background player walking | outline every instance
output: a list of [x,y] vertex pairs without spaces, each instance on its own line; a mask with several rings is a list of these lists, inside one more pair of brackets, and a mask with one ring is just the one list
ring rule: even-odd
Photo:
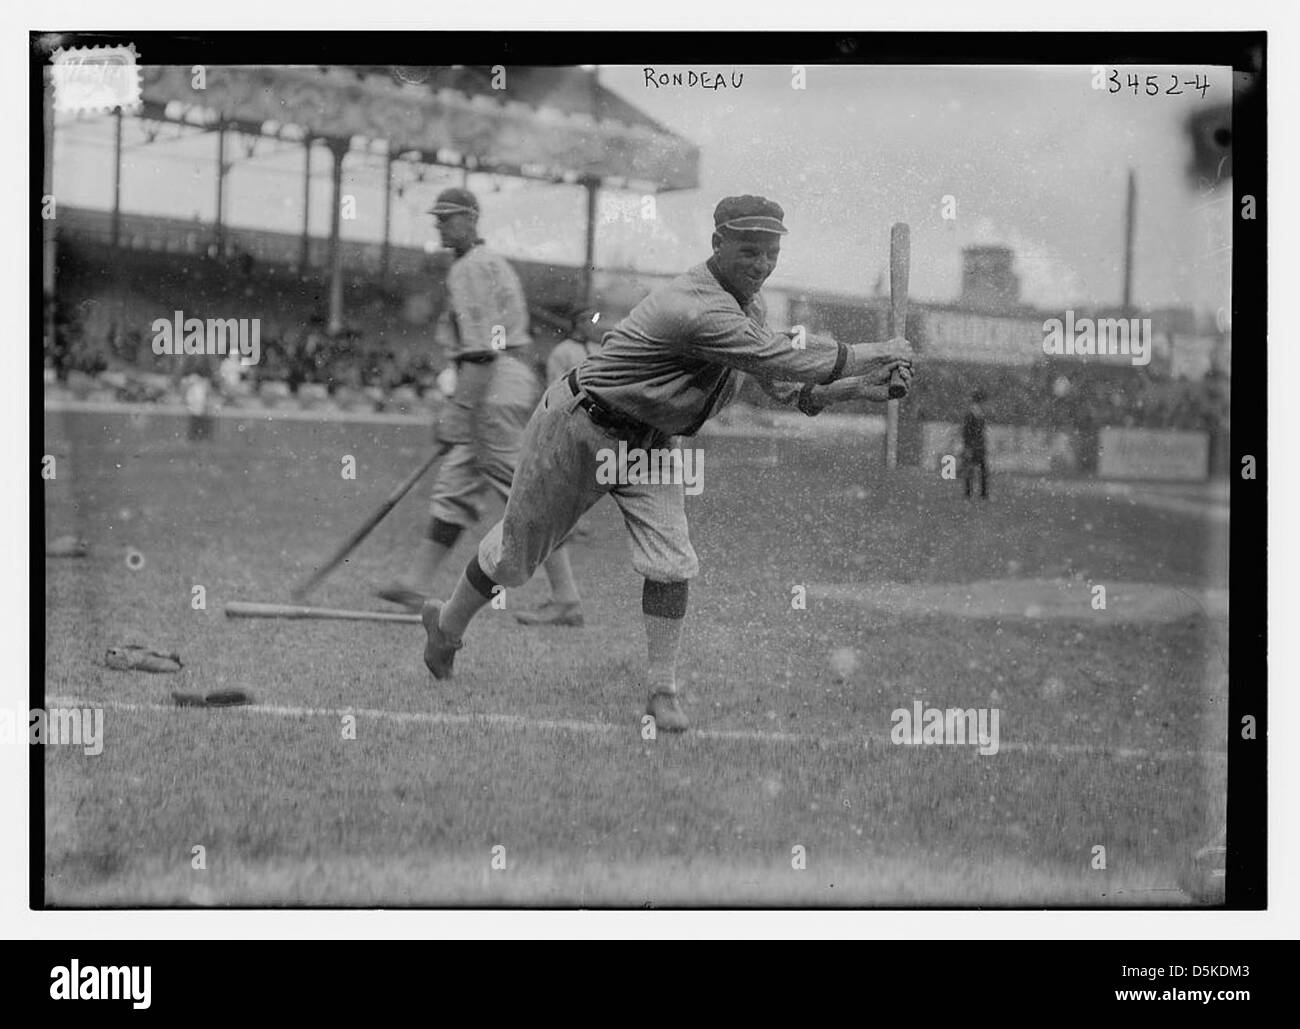
[[971,499],[974,476],[978,470],[980,480],[980,495],[982,499],[988,500],[988,471],[986,437],[986,419],[982,404],[985,398],[982,392],[977,390],[972,394],[971,403],[964,418],[962,428],[963,456],[963,467],[966,499]]
[[682,482],[604,482],[596,474],[610,451],[625,443],[628,449],[674,448],[676,435],[691,436],[738,393],[743,373],[752,374],[767,393],[812,415],[828,403],[849,399],[887,400],[890,375],[897,368],[905,385],[911,385],[911,351],[904,339],[850,345],[818,337],[769,330],[759,289],[776,266],[785,229],[783,208],[760,196],[727,197],[716,206],[712,257],[644,298],[605,338],[600,350],[549,387],[526,429],[523,450],[503,519],[487,533],[447,602],[429,599],[421,612],[427,635],[424,662],[436,678],[449,678],[467,626],[499,586],[520,586],[565,538],[580,516],[607,492],[619,506],[631,539],[633,567],[644,577],[642,605],[647,637],[647,709],[662,730],[681,731],[689,726],[677,696],[676,665],[690,581],[698,572],[698,560],[689,539]]
[[[451,357],[456,373],[454,391],[436,427],[437,438],[448,447],[433,486],[429,528],[406,574],[377,592],[380,597],[417,611],[431,592],[435,575],[464,530],[480,518],[480,502],[488,493],[508,498],[519,455],[522,434],[537,401],[538,383],[529,362],[531,346],[526,300],[518,277],[505,257],[487,248],[478,234],[479,203],[473,193],[460,187],[441,191],[432,210],[442,243],[456,254],[446,279],[455,343]],[[581,605],[566,549],[559,546],[547,555],[543,564],[553,595],[533,620],[533,624],[582,625]]]

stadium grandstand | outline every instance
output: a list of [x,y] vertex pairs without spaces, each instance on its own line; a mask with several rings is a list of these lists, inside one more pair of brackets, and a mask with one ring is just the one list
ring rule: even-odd
[[[47,225],[45,364],[48,396],[81,400],[179,402],[184,376],[198,374],[220,383],[219,402],[233,407],[331,405],[339,408],[407,412],[436,405],[443,348],[436,345],[449,254],[392,238],[394,197],[430,169],[472,184],[475,176],[514,177],[540,187],[582,190],[586,211],[582,263],[514,259],[527,293],[538,364],[568,328],[568,311],[596,299],[612,325],[664,277],[595,265],[596,201],[601,188],[653,193],[697,186],[699,150],[601,86],[595,70],[511,68],[510,101],[496,99],[492,69],[359,67],[224,69],[200,95],[189,86],[189,68],[144,68],[142,109],[101,116],[114,124],[112,203],[105,208],[65,204]],[[908,401],[900,406],[900,457],[906,464],[925,460],[925,426],[956,423],[975,388],[987,395],[992,419],[1001,425],[1067,435],[1068,459],[1051,463],[1058,472],[1095,472],[1099,433],[1105,428],[1178,430],[1208,436],[1208,472],[1221,472],[1228,452],[1230,335],[1184,310],[1086,311],[1095,317],[1150,317],[1154,340],[1149,364],[1055,358],[1042,353],[1043,322],[1062,313],[1035,309],[1020,301],[1014,254],[1004,246],[979,246],[964,252],[961,295],[951,302],[913,302],[908,331],[925,363]],[[216,135],[214,218],[190,219],[124,211],[121,205],[124,122],[144,148],[167,136]],[[195,357],[157,374],[149,325],[183,295],[187,317],[260,318],[263,360],[222,381],[219,359]],[[296,232],[231,224],[226,216],[240,158],[269,142],[278,154],[301,151],[300,228]],[[770,318],[779,329],[797,324],[847,341],[883,337],[888,298],[768,286]],[[377,168],[384,215],[379,239],[345,238],[340,223],[345,159]],[[312,162],[325,157],[329,171],[328,232],[312,231]],[[741,396],[754,409],[771,403],[754,387]],[[283,109],[294,110],[295,125],[279,122]]]

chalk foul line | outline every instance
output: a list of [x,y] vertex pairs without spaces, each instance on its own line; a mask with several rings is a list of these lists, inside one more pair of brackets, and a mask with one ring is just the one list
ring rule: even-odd
[[[321,717],[340,719],[345,716],[404,724],[422,724],[434,726],[475,726],[522,730],[554,731],[609,736],[628,734],[640,739],[640,723],[617,724],[561,719],[539,719],[522,715],[493,713],[479,714],[401,711],[371,708],[318,708],[265,704],[256,704],[225,708],[195,709],[160,703],[143,703],[62,696],[46,698],[47,707],[98,708],[131,712],[183,712],[191,715],[197,710],[208,711],[219,717],[267,716],[299,719]],[[1226,750],[1161,750],[1093,744],[1002,741],[998,752],[1067,756],[1090,756],[1134,760],[1186,760],[1227,761]],[[868,734],[835,737],[771,731],[691,729],[687,735],[691,739],[801,745],[819,748],[840,747],[876,748],[898,746],[887,736]]]

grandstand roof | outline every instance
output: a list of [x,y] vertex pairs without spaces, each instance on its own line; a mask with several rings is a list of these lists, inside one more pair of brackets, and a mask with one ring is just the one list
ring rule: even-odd
[[[600,85],[593,72],[573,67],[510,67],[508,71],[510,97],[523,100],[535,107],[554,107],[567,114],[584,114],[596,120],[620,122],[628,126],[641,126],[657,133],[673,134],[668,129],[627,101]],[[493,89],[493,68],[485,66],[428,67],[350,65],[358,74],[422,85],[434,94],[443,89],[452,89],[470,96],[485,96],[500,101],[503,91]]]
[[699,150],[599,84],[594,74],[579,68],[485,67],[290,66],[280,67],[213,66],[201,91],[193,89],[189,66],[147,66],[142,69],[144,116],[202,126],[224,123],[245,132],[286,139],[313,137],[350,141],[352,148],[416,156],[428,163],[558,182],[592,181],[658,191],[697,187]]

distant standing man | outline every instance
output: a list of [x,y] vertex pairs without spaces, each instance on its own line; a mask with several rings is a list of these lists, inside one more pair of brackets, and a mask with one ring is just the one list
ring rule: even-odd
[[988,500],[988,474],[986,436],[986,419],[982,404],[985,398],[983,393],[977,390],[972,395],[972,400],[963,422],[962,431],[963,453],[963,466],[966,498],[971,500],[973,479],[977,469],[980,477],[980,495],[983,500]]
[[[480,499],[492,492],[507,500],[517,464],[523,432],[538,399],[538,384],[528,358],[531,347],[526,300],[518,277],[505,257],[487,248],[478,234],[479,202],[473,193],[460,187],[442,190],[432,210],[442,243],[456,254],[446,278],[455,341],[451,358],[456,372],[454,390],[436,426],[437,439],[449,448],[440,464],[433,488],[429,526],[406,576],[376,592],[382,598],[418,611],[431,592],[435,575],[462,533],[480,518]],[[531,624],[582,625],[581,605],[566,549],[558,547],[543,562],[553,595]]]
[[548,356],[546,365],[547,385],[554,382],[599,349],[607,326],[600,325],[601,314],[598,308],[590,306],[578,309],[573,316],[573,326],[566,338],[555,345]]
[[856,399],[887,400],[890,373],[897,368],[906,384],[911,378],[911,350],[904,339],[850,345],[799,332],[769,330],[759,290],[776,265],[785,228],[782,207],[760,196],[725,197],[715,208],[711,257],[647,296],[605,337],[601,349],[549,387],[527,426],[520,463],[504,516],[484,537],[448,601],[428,600],[421,613],[428,638],[423,659],[436,679],[449,678],[466,629],[497,588],[521,585],[566,537],[581,515],[608,492],[620,508],[630,537],[633,567],[643,578],[642,604],[647,640],[647,711],[662,731],[683,731],[689,724],[677,696],[676,665],[691,578],[698,573],[698,560],[689,538],[682,481],[645,483],[622,473],[613,484],[600,473],[613,451],[674,447],[676,435],[690,436],[737,395],[744,372],[753,375],[769,394],[812,415],[831,402]]

